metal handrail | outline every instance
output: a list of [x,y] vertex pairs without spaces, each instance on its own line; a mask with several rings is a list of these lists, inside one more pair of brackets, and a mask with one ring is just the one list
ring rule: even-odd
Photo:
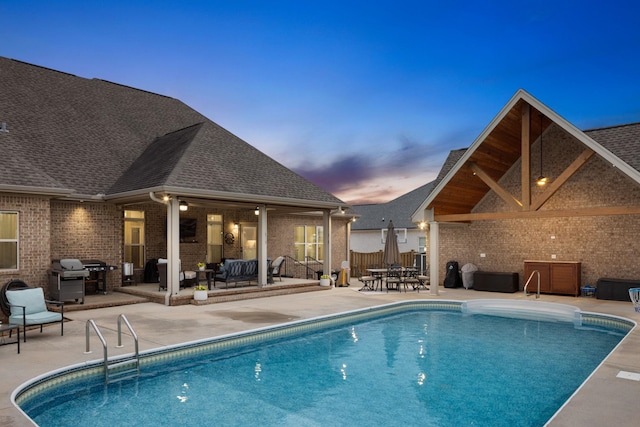
[[[298,277],[298,272],[296,267],[304,269],[304,273],[299,275],[299,278],[315,278],[316,271],[308,265],[310,257],[306,257],[304,263],[297,260],[291,256],[285,255],[284,270],[284,276]],[[323,264],[318,261],[312,259],[314,263]]]
[[[90,331],[92,326],[103,346],[104,360],[104,370],[105,382],[109,382],[109,365],[107,344],[104,337],[100,331],[94,320],[90,319],[86,321],[86,345],[85,354],[91,354],[90,345]],[[133,359],[135,360],[136,370],[139,374],[140,370],[139,365],[139,350],[138,337],[131,325],[124,315],[120,314],[118,318],[118,348],[122,347],[122,329],[121,325],[123,320],[131,333],[134,340],[135,347],[135,351]],[[119,360],[112,364],[112,368],[129,362],[125,361],[123,362]]]
[[109,380],[108,379],[108,363],[107,344],[105,339],[101,333],[95,322],[90,318],[86,323],[86,345],[85,354],[91,354],[90,345],[90,326],[92,326],[100,340],[103,346],[104,358],[104,369],[105,381]]
[[123,347],[122,342],[122,329],[121,325],[123,320],[132,335],[134,342],[134,346],[135,350],[134,355],[136,363],[136,369],[139,373],[139,346],[138,337],[128,320],[124,314],[120,314],[118,318],[117,327],[118,325],[118,343],[117,347],[119,348]]
[[524,287],[524,291],[525,297],[529,296],[527,293],[527,288],[530,282],[534,275],[535,274],[537,273],[538,280],[537,283],[537,290],[536,299],[540,299],[540,280],[541,282],[540,276],[540,272],[537,270],[533,270],[526,283]]
[[138,356],[138,337],[128,320],[124,315],[125,314],[120,314],[118,318],[118,343],[117,347],[119,348],[123,347],[122,342],[122,329],[121,325],[123,321],[131,333],[135,343],[135,352]]

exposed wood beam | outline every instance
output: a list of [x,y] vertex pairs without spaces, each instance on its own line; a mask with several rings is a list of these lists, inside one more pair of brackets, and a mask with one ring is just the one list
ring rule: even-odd
[[531,210],[538,210],[553,194],[577,172],[593,155],[594,151],[587,147],[555,180],[548,184],[543,193],[536,197],[531,206]]
[[632,215],[636,215],[640,214],[640,206],[621,206],[619,207],[603,207],[581,208],[562,210],[525,211],[515,212],[500,212],[478,213],[460,214],[438,215],[433,216],[436,222],[463,222],[487,220],[527,219],[557,218],[566,217],[603,216]]
[[531,125],[530,116],[530,106],[527,102],[522,104],[521,125],[521,187],[522,191],[521,198],[522,210],[527,211],[530,209],[531,199],[530,175],[531,171],[531,158],[530,129]]
[[518,210],[522,210],[522,204],[516,199],[506,190],[502,187],[479,167],[476,163],[470,162],[468,165],[469,169],[477,176],[495,192],[500,197],[511,206]]

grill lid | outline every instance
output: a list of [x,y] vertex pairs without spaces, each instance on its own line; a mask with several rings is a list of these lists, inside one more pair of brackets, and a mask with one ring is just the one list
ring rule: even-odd
[[79,259],[60,259],[59,262],[60,270],[72,270],[70,271],[82,270],[84,269],[84,265],[82,263]]

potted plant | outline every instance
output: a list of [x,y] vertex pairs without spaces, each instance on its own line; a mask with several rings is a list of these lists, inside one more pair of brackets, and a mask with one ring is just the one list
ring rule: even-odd
[[328,275],[322,275],[320,278],[320,286],[330,286],[331,281],[331,277]]
[[197,265],[197,266],[200,271],[204,271],[206,267],[206,263],[202,262],[198,262]]
[[196,285],[194,289],[194,297],[193,295],[194,300],[199,301],[206,301],[208,298],[208,290],[206,286],[202,285]]

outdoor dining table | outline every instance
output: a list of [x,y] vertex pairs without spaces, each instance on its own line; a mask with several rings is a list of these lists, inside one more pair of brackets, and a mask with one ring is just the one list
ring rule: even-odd
[[[376,291],[379,285],[381,292],[383,289],[382,285],[384,277],[388,274],[389,268],[367,268],[366,270],[375,278],[374,287],[372,290]],[[399,267],[402,272],[403,276],[409,272],[415,272],[418,270],[414,267]],[[417,286],[420,286],[425,287],[421,284]]]

